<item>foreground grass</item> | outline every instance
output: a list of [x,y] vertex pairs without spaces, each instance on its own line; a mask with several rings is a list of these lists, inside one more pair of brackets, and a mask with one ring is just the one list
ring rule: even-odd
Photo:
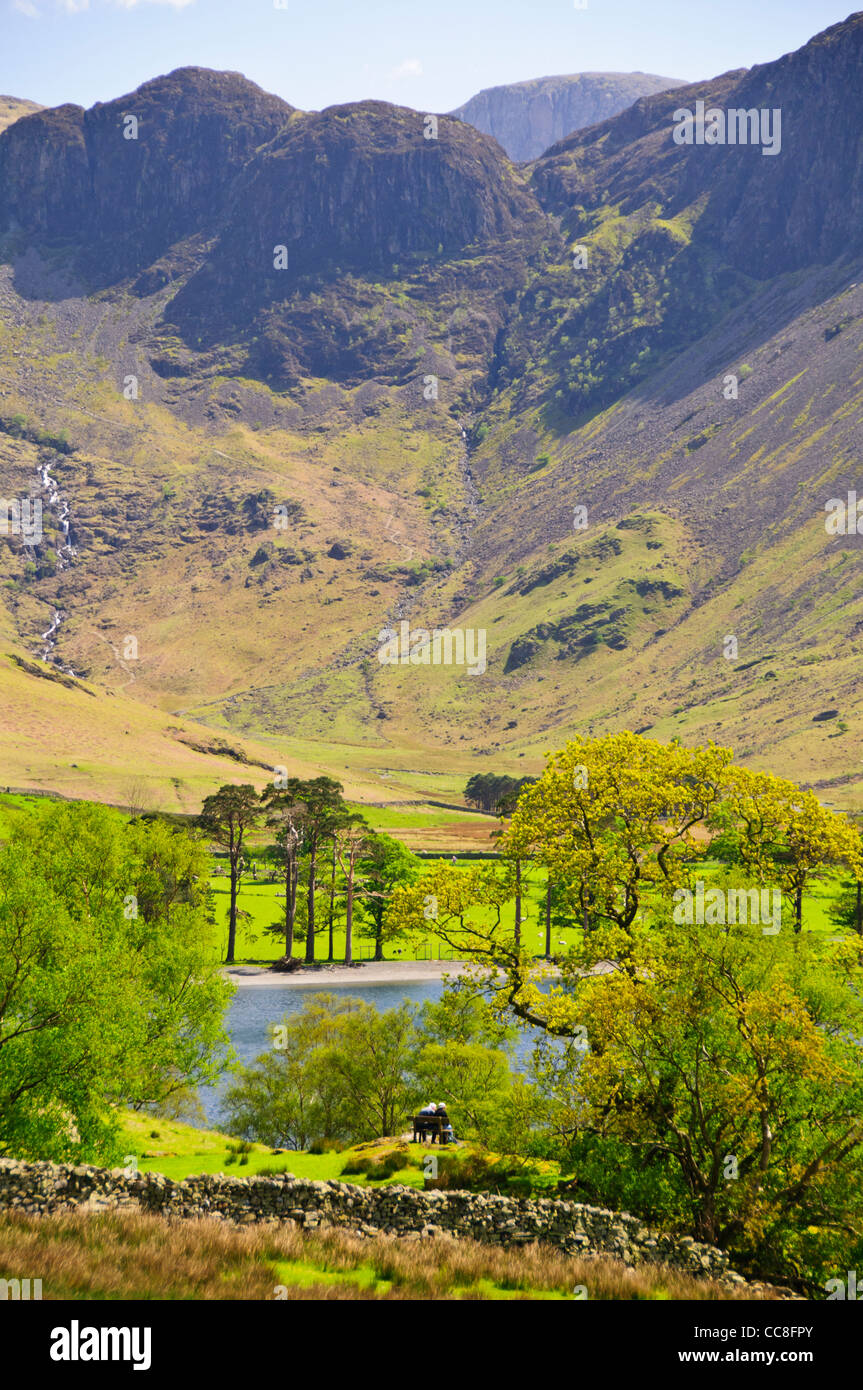
[[0,1278],[41,1278],[44,1300],[309,1300],[500,1300],[574,1299],[580,1287],[591,1300],[726,1300],[753,1296],[752,1291],[736,1292],[710,1280],[696,1280],[658,1266],[631,1270],[615,1260],[573,1258],[538,1243],[508,1250],[445,1237],[426,1240],[363,1239],[335,1229],[306,1232],[277,1223],[242,1229],[211,1219],[174,1221],[134,1211],[88,1215],[78,1212],[42,1217],[13,1213],[0,1214]]

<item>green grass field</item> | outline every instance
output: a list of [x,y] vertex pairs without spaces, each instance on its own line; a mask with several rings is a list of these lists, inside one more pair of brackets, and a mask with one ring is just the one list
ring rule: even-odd
[[[194,1175],[224,1173],[242,1177],[253,1176],[261,1170],[287,1172],[297,1177],[323,1181],[340,1178],[345,1165],[361,1157],[373,1157],[394,1148],[391,1140],[321,1154],[293,1151],[276,1152],[264,1145],[252,1144],[247,1154],[236,1155],[237,1141],[222,1133],[203,1129],[178,1121],[168,1120],[127,1111],[122,1114],[121,1134],[125,1155],[135,1156],[139,1170],[157,1172],[177,1181]],[[343,1181],[373,1186],[392,1181],[420,1188],[424,1185],[421,1161],[424,1152],[421,1145],[408,1145],[408,1152],[413,1166],[400,1170],[392,1179],[369,1179],[365,1174],[349,1175]]]
[[[249,873],[243,877],[238,902],[241,912],[249,915],[238,923],[237,963],[253,964],[272,962],[284,954],[284,936],[271,933],[266,928],[283,922],[282,891],[278,884],[264,881],[262,865],[256,882]],[[545,872],[527,865],[523,871],[522,927],[524,942],[538,955],[545,951]],[[828,875],[814,884],[804,899],[803,922],[805,930],[836,931],[827,913],[838,892],[839,882],[837,875]],[[449,959],[451,955],[432,934],[418,933],[417,940],[385,942],[384,960]],[[216,918],[223,944],[226,940],[229,903],[229,887],[226,875],[217,875],[211,880]],[[328,904],[323,894],[319,900],[316,936],[316,959],[325,961],[328,956]],[[575,945],[580,936],[580,927],[552,926],[552,954],[560,954]],[[354,925],[354,958],[359,960],[372,958],[373,946],[357,914]],[[337,898],[333,933],[335,961],[343,960],[345,942],[343,913]],[[505,925],[513,925],[515,908],[512,902],[504,906],[502,918]],[[707,882],[718,870],[719,865],[706,863],[699,872]],[[295,940],[294,955],[303,954],[304,944]],[[471,916],[475,920],[482,920],[483,910],[478,908]]]

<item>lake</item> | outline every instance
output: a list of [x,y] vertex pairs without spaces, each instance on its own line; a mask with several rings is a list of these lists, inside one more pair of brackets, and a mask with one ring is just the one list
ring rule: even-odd
[[[320,989],[334,995],[356,997],[373,1006],[380,1012],[397,1007],[404,1001],[420,1005],[426,1001],[439,999],[443,990],[443,981],[435,980],[408,982],[334,986],[323,983],[310,987],[293,986],[258,988],[240,986],[233,997],[226,1016],[226,1025],[236,1052],[244,1065],[250,1065],[268,1046],[268,1026],[279,1022],[285,1015],[301,1010],[310,994]],[[233,1081],[233,1077],[225,1076],[213,1087],[199,1089],[199,1096],[204,1112],[207,1127],[219,1128],[223,1122],[220,1100]]]
[[[334,995],[357,997],[381,1012],[398,1007],[403,1001],[421,1006],[426,1000],[439,1000],[445,986],[442,980],[333,986],[322,983],[306,987],[290,985],[261,988],[239,986],[226,1014],[226,1025],[234,1047],[243,1065],[251,1065],[257,1056],[268,1049],[268,1027],[277,1023],[286,1015],[301,1010],[310,994],[322,989]],[[214,1087],[199,1087],[199,1096],[204,1112],[206,1127],[220,1129],[224,1123],[221,1107],[222,1098],[234,1081],[233,1075],[226,1075]],[[524,1060],[539,1031],[530,1029],[519,1035],[515,1046],[516,1066]]]

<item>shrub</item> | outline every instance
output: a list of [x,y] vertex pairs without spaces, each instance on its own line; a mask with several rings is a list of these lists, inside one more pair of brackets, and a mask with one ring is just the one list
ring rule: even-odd
[[544,1178],[535,1165],[508,1158],[495,1158],[479,1152],[442,1154],[438,1160],[438,1178],[425,1178],[425,1190],[446,1190],[490,1191],[500,1195],[529,1196],[534,1192],[556,1184],[556,1178]]
[[390,1178],[394,1173],[411,1166],[412,1160],[406,1148],[399,1148],[379,1154],[351,1158],[341,1169],[341,1176],[364,1175],[372,1180],[380,1180]]

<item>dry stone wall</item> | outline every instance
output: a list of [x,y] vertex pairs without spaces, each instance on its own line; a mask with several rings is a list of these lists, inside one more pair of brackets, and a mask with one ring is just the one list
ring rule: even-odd
[[561,1200],[523,1199],[458,1191],[422,1191],[396,1184],[373,1189],[336,1181],[310,1181],[285,1175],[243,1178],[222,1174],[194,1177],[178,1182],[156,1173],[129,1174],[127,1170],[0,1159],[0,1208],[41,1215],[72,1209],[92,1211],[135,1209],[176,1218],[210,1217],[243,1224],[272,1220],[291,1220],[306,1229],[335,1225],[362,1235],[384,1234],[415,1239],[443,1233],[503,1246],[540,1240],[572,1255],[609,1255],[632,1265],[647,1263],[664,1264],[687,1273],[742,1283],[741,1277],[728,1269],[727,1255],[712,1246],[654,1231],[631,1215]]

